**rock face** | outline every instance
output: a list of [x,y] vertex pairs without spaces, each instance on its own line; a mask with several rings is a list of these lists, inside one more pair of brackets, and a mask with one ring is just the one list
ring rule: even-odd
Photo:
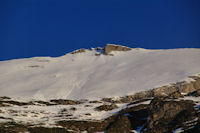
[[176,101],[170,100],[172,101],[156,98],[150,103],[150,105],[149,110],[150,108],[150,114],[147,122],[148,124],[145,131],[143,132],[148,133],[153,133],[151,132],[159,133],[170,132],[176,129],[181,126],[182,127],[184,127],[184,122],[190,121],[197,117],[196,114],[196,110],[195,112],[194,106],[192,101]]
[[190,82],[191,83],[183,82],[179,82],[175,84],[173,84],[170,86],[164,86],[157,88],[153,90],[154,94],[154,96],[162,96],[162,95],[166,96],[176,91],[178,91],[182,93],[187,93],[195,91],[195,90],[200,89],[200,77],[193,77],[195,76],[191,77],[194,81]]
[[131,50],[131,48],[123,46],[110,44],[107,44],[104,49],[104,53],[105,55],[109,55],[110,52],[115,51],[127,51]]
[[169,86],[164,86],[160,87],[145,91],[136,93],[132,95],[124,96],[126,97],[121,97],[121,98],[117,100],[113,100],[112,98],[103,98],[102,101],[105,101],[111,103],[122,103],[133,102],[135,100],[146,99],[154,97],[161,97],[176,98],[180,98],[184,96],[180,93],[185,93],[189,95],[190,96],[200,96],[200,77],[195,77],[193,76],[192,78],[194,81],[187,83],[189,82],[180,82],[173,84],[172,84]]
[[129,116],[121,115],[117,117],[116,120],[107,127],[108,129],[104,131],[107,133],[130,133],[131,127],[131,122],[128,117]]

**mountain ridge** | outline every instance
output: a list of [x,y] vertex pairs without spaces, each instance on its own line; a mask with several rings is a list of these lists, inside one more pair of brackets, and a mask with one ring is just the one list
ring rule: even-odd
[[[192,81],[188,76],[198,75],[200,71],[199,65],[200,49],[190,48],[162,50],[152,50],[133,48],[131,50],[124,52],[116,51],[112,51],[108,54],[115,55],[113,56],[101,54],[97,56],[97,50],[87,50],[81,53],[73,54],[69,53],[63,56],[54,58],[50,57],[38,57],[14,60],[0,62],[0,96],[8,96],[17,98],[21,97],[31,99],[53,99],[57,98],[72,99],[100,99],[106,97],[119,97],[128,95],[166,85],[182,81]],[[112,45],[116,47],[120,45]]]

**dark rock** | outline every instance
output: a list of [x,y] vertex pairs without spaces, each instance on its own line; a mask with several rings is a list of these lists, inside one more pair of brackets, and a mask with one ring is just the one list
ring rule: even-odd
[[21,106],[30,105],[34,105],[34,103],[32,102],[21,102],[9,100],[3,100],[5,101],[0,101],[0,106],[10,106],[6,104],[9,104]]
[[199,133],[200,131],[200,119],[197,124],[195,126],[184,131],[184,133]]
[[121,103],[129,103],[133,101],[133,96],[131,95],[123,97],[121,97],[120,100]]
[[148,121],[147,130],[143,132],[149,133],[154,132],[158,133],[169,132],[173,130],[179,126],[182,126],[183,123],[190,120],[194,119],[196,116],[196,112],[192,101],[185,101],[183,100],[179,101],[167,100],[163,98],[154,98],[150,104],[150,114],[148,118]]
[[6,96],[2,96],[1,98],[0,96],[0,100],[5,100],[3,99],[8,100],[12,98]]
[[[74,121],[76,120],[68,121],[59,121],[58,124],[59,125],[67,129],[73,129],[75,126],[77,132],[83,131],[87,131],[88,133],[101,132],[105,131],[107,133],[128,133],[133,129],[137,129],[139,125],[140,126],[145,125],[143,124],[147,122],[146,118],[148,115],[148,105],[140,105],[133,107],[124,109],[120,111],[114,115],[109,117],[106,119],[102,121]],[[87,115],[92,115],[90,114],[84,114]]]
[[95,110],[100,111],[108,111],[118,108],[118,106],[114,104],[109,105],[103,104],[105,105],[101,105],[95,108]]
[[122,115],[128,116],[129,119],[131,123],[131,129],[134,130],[138,129],[138,127],[142,127],[147,121],[147,118],[149,114],[149,105],[140,104],[140,105],[135,106],[121,110],[120,112],[119,110],[119,114],[124,114]]
[[32,127],[34,128],[30,128],[27,130],[31,133],[70,133],[70,132],[63,128],[53,128],[39,127]]
[[100,101],[95,100],[93,101],[89,101],[89,103],[103,103]]
[[7,123],[1,123],[0,126],[0,133],[13,133],[26,132],[27,130],[26,126],[19,124],[18,124],[14,122],[9,122]]
[[5,107],[10,106],[1,102],[0,103],[0,107]]
[[71,111],[75,111],[78,110],[74,107],[71,107],[70,109]]
[[105,131],[107,133],[130,133],[131,127],[131,122],[128,117],[128,116],[123,115],[119,115],[114,122],[109,125]]
[[30,65],[32,66],[27,66],[33,68],[41,67],[38,65]]
[[200,89],[199,89],[197,90],[196,90],[192,92],[188,93],[188,96],[193,96],[197,97],[200,96]]
[[185,97],[178,91],[176,91],[170,94],[169,95],[168,97],[171,98],[175,98],[173,99],[178,98],[180,98]]
[[144,102],[152,100],[150,99],[146,98],[148,99],[142,99],[136,100],[132,102],[130,102],[127,106],[138,104]]
[[67,129],[74,130],[76,130],[76,132],[85,131],[89,132],[87,133],[92,133],[100,131],[104,131],[105,129],[108,125],[110,121],[111,120],[103,121],[105,122],[99,121],[94,122],[90,121],[77,121],[71,120],[73,121],[59,121],[58,124],[59,125]]
[[48,106],[57,105],[54,103],[52,103],[44,101],[34,101],[34,102]]
[[83,103],[79,101],[70,100],[62,99],[53,99],[55,100],[50,100],[50,102],[53,102],[57,104],[64,105],[75,105]]
[[115,103],[115,99],[114,101],[113,98],[102,98],[101,102],[102,101],[104,102]]
[[84,105],[84,107],[92,107],[92,105]]

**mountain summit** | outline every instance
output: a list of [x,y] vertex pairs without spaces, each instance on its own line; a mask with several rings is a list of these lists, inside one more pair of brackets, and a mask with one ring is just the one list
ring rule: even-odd
[[[69,53],[63,56],[54,58],[50,57],[38,57],[5,61],[0,61],[0,96],[7,96],[15,98],[36,99],[57,99],[61,98],[74,99],[100,99],[106,97],[117,97],[129,95],[139,92],[144,91],[158,87],[163,86],[182,81],[188,81],[193,80],[187,77],[189,76],[198,75],[200,71],[200,49],[189,48],[181,49],[155,50],[141,49],[109,44],[103,50],[103,54],[96,49],[91,50],[83,49],[85,50],[80,50],[74,54]],[[115,56],[108,56],[113,55]]]

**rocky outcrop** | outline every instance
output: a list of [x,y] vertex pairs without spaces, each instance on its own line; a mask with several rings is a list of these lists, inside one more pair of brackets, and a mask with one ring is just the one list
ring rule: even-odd
[[117,45],[111,44],[107,44],[104,49],[105,50],[103,50],[105,55],[109,55],[111,53],[109,52],[116,51],[127,51],[131,50],[131,48],[124,46]]
[[150,104],[150,112],[147,123],[148,123],[146,129],[143,131],[146,133],[153,133],[151,132],[159,133],[170,132],[174,130],[179,127],[184,127],[184,123],[188,121],[190,121],[196,118],[196,111],[193,104],[193,101],[187,101],[181,100],[183,101],[177,101],[165,99],[155,98]]
[[200,89],[200,77],[194,76],[189,77],[191,78],[195,81],[188,82],[190,83],[186,82],[180,82],[173,84],[169,86],[164,86],[156,88],[153,90],[154,96],[167,96],[172,93],[178,91],[182,93],[189,93],[194,91]]
[[[200,110],[194,103],[193,101],[176,99],[177,100],[167,97],[161,97],[159,98],[157,97],[153,99],[146,99],[136,100],[126,105],[126,107],[119,111],[114,113],[113,115],[105,119],[101,120],[90,120],[86,121],[82,120],[67,120],[61,119],[56,122],[56,126],[60,127],[52,128],[42,127],[30,125],[21,124],[23,123],[18,124],[14,122],[9,122],[4,124],[0,124],[0,132],[29,132],[33,133],[38,132],[64,132],[74,132],[78,133],[82,132],[93,133],[97,132],[114,133],[128,133],[135,131],[145,133],[170,133],[175,130],[180,129],[187,133],[199,132],[200,130],[199,126],[200,120],[200,114],[198,113]],[[71,105],[76,104],[71,101],[60,100],[58,104],[66,104],[70,103],[71,108],[67,109],[63,108],[59,114],[66,117],[75,111],[78,111],[78,109]],[[107,105],[103,104],[100,108],[104,110],[109,109],[117,106],[113,104]],[[103,99],[109,102],[114,102],[110,99]],[[176,93],[171,96],[176,96],[181,93]],[[144,104],[147,100],[151,104]],[[96,103],[96,101],[92,101],[92,103]],[[92,114],[87,113],[88,116]],[[9,118],[2,118],[6,120]],[[57,102],[56,100],[51,102]]]
[[[115,102],[124,103],[131,102],[134,100],[144,99],[154,97],[162,97],[179,98],[184,96],[180,93],[184,93],[190,95],[199,96],[200,94],[200,77],[194,76],[193,76],[189,78],[193,78],[194,81],[188,82],[180,82],[172,84],[168,86],[164,86],[156,88],[146,91],[135,93],[135,94],[123,97],[122,97]],[[114,104],[114,101],[112,101],[113,102]],[[105,101],[105,98],[104,99]]]
[[135,130],[139,127],[143,125],[146,121],[146,119],[145,119],[148,115],[148,106],[146,105],[138,105],[138,106],[127,108],[120,111],[114,115],[109,117],[106,119],[102,121],[73,121],[75,120],[69,121],[62,121],[58,122],[58,126],[59,125],[66,128],[67,129],[72,130],[76,132],[86,131],[89,133],[101,132],[110,133],[129,133],[132,131],[130,130]]
[[80,49],[76,50],[70,53],[73,54],[74,54],[86,52],[86,49]]
[[131,122],[128,117],[129,116],[123,115],[119,115],[114,122],[110,124],[107,128],[108,129],[104,131],[107,133],[129,133],[131,130]]
[[191,81],[190,83],[176,84],[176,86],[179,90],[180,92],[187,93],[194,91],[198,89],[200,89],[200,77],[195,76],[191,76],[193,77],[189,77],[191,78],[195,81]]
[[[106,55],[112,55],[110,53],[113,51],[127,51],[131,50],[131,48],[124,46],[111,44],[107,44],[105,47],[105,48],[98,47],[96,48],[91,48],[91,51],[95,51],[96,49],[97,53],[94,55],[98,56],[102,54],[101,53],[105,54]],[[80,49],[76,50],[70,53],[73,54],[82,53],[87,51],[87,49]]]

